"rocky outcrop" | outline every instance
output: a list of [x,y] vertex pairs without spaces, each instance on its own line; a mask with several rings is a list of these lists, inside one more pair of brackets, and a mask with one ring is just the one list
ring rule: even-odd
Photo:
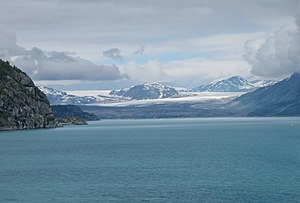
[[26,129],[45,128],[54,127],[57,125],[57,121],[55,120],[55,116],[47,98],[34,84],[32,80],[23,72],[19,69],[14,66],[12,66],[7,62],[0,60],[0,130],[11,130]]
[[60,126],[69,125],[87,125],[87,123],[83,118],[77,117],[65,117],[67,118],[59,119],[58,121]]

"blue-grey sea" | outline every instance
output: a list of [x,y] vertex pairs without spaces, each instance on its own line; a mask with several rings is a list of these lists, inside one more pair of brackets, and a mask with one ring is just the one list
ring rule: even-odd
[[88,126],[67,126],[62,128],[5,132],[0,132],[0,202],[173,202],[300,202],[300,118],[199,118],[195,119],[111,120],[105,120],[94,122],[90,122]]

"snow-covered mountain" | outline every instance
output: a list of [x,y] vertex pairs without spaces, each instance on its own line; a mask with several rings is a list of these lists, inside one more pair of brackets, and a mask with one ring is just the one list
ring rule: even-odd
[[251,85],[252,83],[256,88],[268,86],[272,85],[278,82],[279,81],[271,80],[253,80],[255,81],[251,81]]
[[[191,91],[181,88],[177,89],[169,86],[158,83],[146,83],[112,91],[91,90],[79,91],[70,91],[66,92],[43,86],[38,86],[46,95],[51,105],[80,105],[95,104],[99,105],[106,104],[111,104],[139,102],[167,102],[167,97],[169,102],[190,101],[198,101],[209,98],[214,99],[228,97],[254,90],[259,87],[267,86],[274,83],[274,81],[262,80],[248,81],[241,77],[235,76],[230,78],[221,80],[195,88]],[[228,93],[232,95],[223,95]]]
[[170,98],[178,96],[179,94],[174,88],[157,83],[144,83],[144,84],[132,86],[130,88],[126,88],[117,90],[110,91],[110,95],[115,96],[120,96],[129,98],[137,100],[152,99]]
[[81,97],[73,95],[67,94],[67,93],[63,91],[55,90],[52,88],[47,87],[43,86],[38,86],[39,89],[44,93],[45,93],[51,105],[64,105],[68,104],[77,105],[91,104],[99,102],[97,101],[99,100],[95,97],[91,96],[85,96]]
[[228,78],[212,82],[208,85],[204,85],[194,88],[193,91],[206,92],[247,92],[252,91],[260,87],[268,86],[274,84],[275,82],[276,81],[268,80],[261,80],[249,81],[242,77],[238,76],[233,76]]

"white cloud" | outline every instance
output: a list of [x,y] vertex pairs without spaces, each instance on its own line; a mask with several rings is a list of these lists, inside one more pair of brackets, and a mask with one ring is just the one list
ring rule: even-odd
[[214,58],[218,55],[223,58],[229,57],[236,57],[241,58],[244,47],[244,43],[250,39],[260,35],[262,32],[255,32],[253,33],[221,34],[211,35],[203,37],[197,37],[185,39],[172,40],[160,43],[155,43],[147,45],[147,54],[152,55],[157,55],[175,53],[179,53],[187,55],[194,55],[194,56],[198,54],[199,58],[203,53],[211,53],[209,57],[213,56]]
[[77,85],[82,83],[82,81],[78,80],[58,80],[60,81],[54,80],[39,80],[34,82],[36,83],[34,84],[41,86],[49,86],[62,85],[66,86],[71,85]]
[[164,69],[167,75],[172,78],[176,78],[176,82],[182,85],[191,87],[211,81],[215,79],[222,78],[234,75],[240,75],[245,77],[249,77],[249,71],[250,67],[244,60],[240,59],[220,59],[216,60],[200,59],[190,59],[192,60],[173,61],[166,64],[167,68]]
[[295,5],[296,12],[292,14],[294,17],[293,22],[274,31],[266,32],[266,34],[260,36],[254,39],[247,41],[245,44],[244,58],[252,65],[251,73],[258,76],[278,78],[284,77],[294,72],[300,72],[300,1],[298,1],[298,5]]
[[240,75],[245,77],[249,77],[249,73],[250,67],[244,60],[240,59],[220,59],[216,60],[200,59],[191,59],[187,60],[181,60],[162,63],[157,61],[153,61],[151,60],[144,64],[138,64],[132,61],[122,67],[124,71],[128,76],[130,78],[138,82],[169,82],[175,85],[187,86],[191,87],[208,82],[215,79],[222,78],[234,75]]
[[294,26],[284,27],[279,30],[263,35],[258,38],[248,41],[245,45],[245,58],[252,66],[251,72],[255,75],[267,77],[283,77],[290,74],[294,72],[300,72],[300,31],[298,26],[292,25]]
[[157,61],[155,61],[151,60],[144,64],[139,64],[133,61],[131,61],[123,66],[123,68],[126,74],[129,78],[138,82],[154,82],[167,80],[168,78],[163,69],[163,65]]

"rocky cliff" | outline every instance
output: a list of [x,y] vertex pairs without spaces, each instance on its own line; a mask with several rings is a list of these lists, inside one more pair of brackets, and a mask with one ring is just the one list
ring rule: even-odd
[[44,93],[43,93],[36,87],[31,79],[23,72],[19,69],[14,66],[12,66],[7,62],[0,60],[0,130],[8,130],[27,129],[42,128],[55,127],[57,123],[52,109]]

